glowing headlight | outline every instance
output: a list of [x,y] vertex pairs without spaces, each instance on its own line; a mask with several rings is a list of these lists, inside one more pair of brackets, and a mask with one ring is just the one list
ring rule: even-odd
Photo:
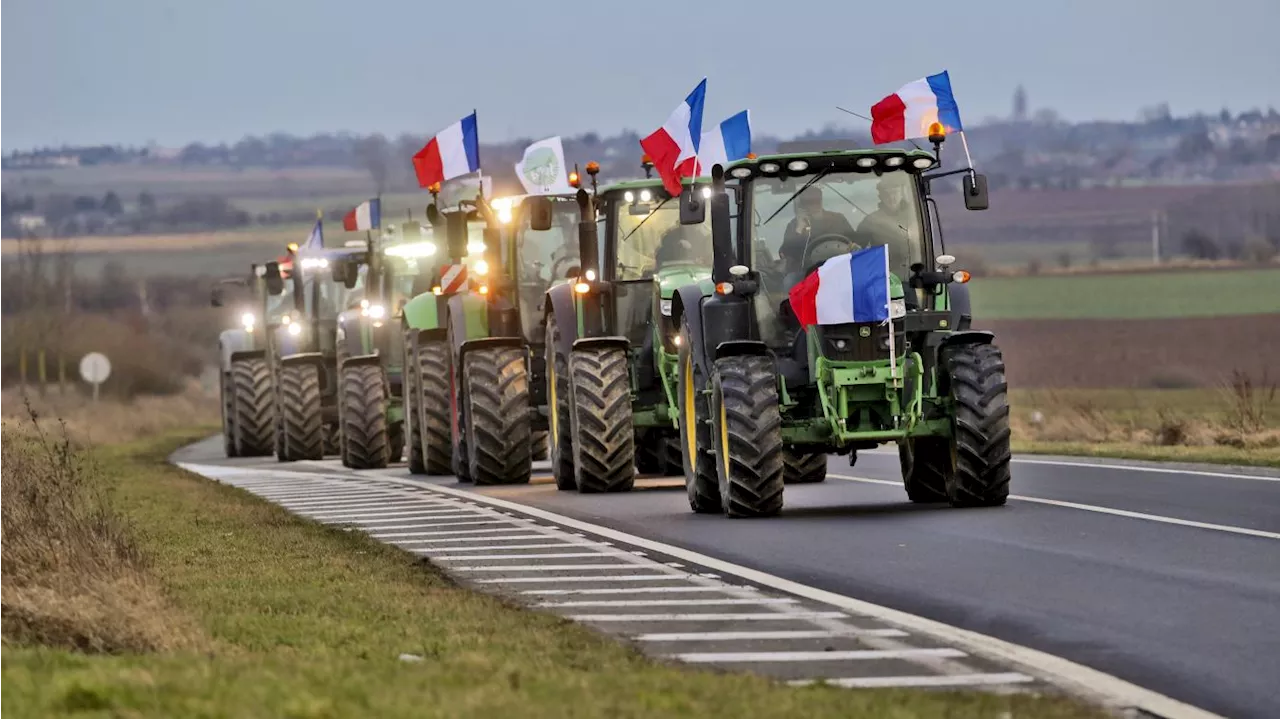
[[673,344],[678,347],[682,345],[682,336],[678,334],[672,338]]
[[634,192],[629,191],[624,192],[624,201],[628,203],[634,202],[635,198]]
[[668,299],[660,300],[660,310],[662,315],[670,317],[672,314],[672,300]]
[[896,167],[900,166],[905,162],[905,158],[898,156],[892,156],[885,159],[884,164],[888,167]]
[[596,272],[592,269],[587,269],[585,273],[585,277],[588,282],[594,282],[596,279]]
[[468,241],[467,246],[468,253],[473,254],[483,254],[486,248],[485,242],[478,240]]
[[256,318],[254,314],[250,312],[246,312],[241,315],[241,322],[246,330],[252,330],[256,323]]
[[769,174],[774,174],[780,171],[781,167],[777,162],[766,162],[760,164],[759,168],[762,173]]
[[474,271],[476,275],[483,276],[487,274],[489,270],[489,266],[485,260],[478,260],[474,266]]
[[372,319],[380,319],[385,317],[385,307],[381,305],[370,305],[361,312]]
[[324,269],[329,267],[329,261],[325,258],[303,258],[301,261],[301,267],[304,269]]
[[302,325],[298,323],[292,323],[287,326],[287,331],[289,335],[296,336],[300,335],[303,329]]
[[905,317],[906,313],[906,308],[905,299],[890,299],[889,314],[892,319],[899,319]]
[[704,187],[701,192],[702,198],[709,199],[712,195],[712,190],[708,187]]
[[856,165],[861,168],[870,168],[875,166],[878,161],[876,157],[860,157],[855,162]]
[[498,221],[504,224],[509,224],[513,218],[512,210],[508,207],[498,209],[497,216]]
[[642,190],[640,193],[640,202],[650,202],[652,199],[652,193],[648,190]]
[[935,162],[930,158],[920,157],[913,160],[913,166],[917,169],[924,170],[932,166]]
[[753,171],[748,167],[738,167],[729,171],[730,176],[739,179],[744,179],[750,177]]
[[292,320],[291,316],[287,314],[282,316],[281,321],[282,324],[289,325]]
[[788,170],[792,172],[803,172],[808,169],[809,163],[804,160],[792,160],[787,165]]
[[389,246],[384,251],[385,255],[406,258],[413,258],[426,257],[435,254],[437,248],[435,244],[431,242],[416,242],[412,243]]

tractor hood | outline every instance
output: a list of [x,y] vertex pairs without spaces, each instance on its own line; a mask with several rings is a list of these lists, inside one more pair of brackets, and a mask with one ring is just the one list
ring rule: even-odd
[[692,284],[697,284],[703,287],[704,292],[710,294],[713,290],[711,283],[711,269],[690,264],[673,264],[656,272],[653,277],[660,294],[660,299],[669,300],[681,287]]

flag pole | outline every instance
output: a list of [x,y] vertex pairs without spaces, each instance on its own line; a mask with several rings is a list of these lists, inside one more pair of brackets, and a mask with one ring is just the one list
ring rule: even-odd
[[963,150],[965,154],[968,165],[968,167],[971,171],[975,169],[973,163],[968,144],[965,132],[962,129],[959,133],[962,143]]
[[887,306],[886,306],[888,329],[889,333],[888,344],[890,355],[891,377],[896,388],[898,379],[896,361],[896,353],[895,330],[892,314],[891,285],[889,277],[889,273],[890,269],[888,255],[888,249],[885,245],[884,258]]

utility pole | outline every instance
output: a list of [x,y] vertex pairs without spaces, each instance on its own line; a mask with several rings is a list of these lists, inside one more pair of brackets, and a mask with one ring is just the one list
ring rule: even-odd
[[1153,210],[1151,214],[1151,239],[1152,259],[1153,265],[1159,265],[1161,262],[1161,250],[1160,246],[1161,240],[1161,212],[1158,210]]

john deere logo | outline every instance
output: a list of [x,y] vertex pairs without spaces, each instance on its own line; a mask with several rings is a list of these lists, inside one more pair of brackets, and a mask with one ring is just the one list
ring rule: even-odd
[[871,335],[871,331],[870,327],[863,326],[859,328],[859,335],[862,337],[868,337]]
[[523,166],[523,173],[525,178],[530,184],[542,187],[548,187],[555,184],[556,180],[563,172],[556,154],[552,149],[544,147],[532,151]]

